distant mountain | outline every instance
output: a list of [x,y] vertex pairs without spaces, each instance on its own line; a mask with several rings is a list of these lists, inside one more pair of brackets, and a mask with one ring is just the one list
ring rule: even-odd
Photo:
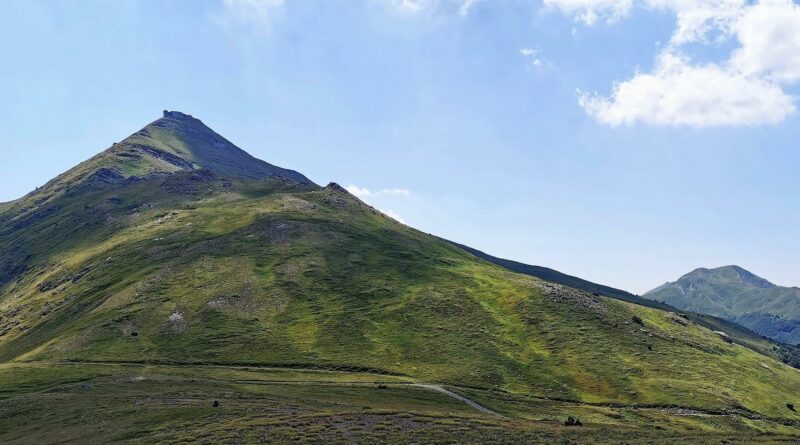
[[683,310],[675,306],[659,301],[653,300],[619,289],[596,283],[549,268],[541,266],[530,265],[515,261],[496,257],[474,248],[451,241],[445,240],[479,258],[502,267],[511,271],[535,277],[595,294],[656,309],[680,313],[682,317],[707,328],[713,331],[724,332],[734,341],[758,352],[778,358],[790,365],[800,368],[800,350],[796,347],[781,344],[777,345],[760,334],[736,322],[709,314],[695,312],[690,310]]
[[699,268],[681,277],[676,281],[665,284],[645,294],[646,298],[663,302],[681,309],[721,317],[743,325],[764,336],[789,344],[800,344],[800,288],[778,286],[738,266],[726,266],[714,269]]

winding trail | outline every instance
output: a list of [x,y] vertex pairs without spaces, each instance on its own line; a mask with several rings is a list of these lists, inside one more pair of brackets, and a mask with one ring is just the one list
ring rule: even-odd
[[[77,366],[81,365],[137,367],[145,366],[150,367],[169,367],[202,369],[203,368],[215,368],[245,370],[287,370],[336,373],[349,373],[372,374],[376,376],[387,376],[392,374],[357,370],[313,368],[269,365],[223,364],[164,363],[155,363],[120,361],[59,361],[57,362],[26,362],[14,363],[18,365],[36,365]],[[465,403],[479,412],[505,419],[507,417],[481,405],[473,400],[451,391],[440,385],[409,382],[405,383],[394,381],[386,383],[392,386],[407,386],[421,388],[436,392]],[[370,385],[373,383],[363,382],[354,382],[350,383],[342,382],[289,381],[288,381],[246,381],[251,384],[287,384],[310,385],[316,384],[347,385]]]
[[454,393],[439,385],[427,384],[411,384],[414,386],[427,389],[438,392],[463,402],[475,409],[481,412],[502,418],[506,418],[506,417],[481,405],[474,401],[458,394]]

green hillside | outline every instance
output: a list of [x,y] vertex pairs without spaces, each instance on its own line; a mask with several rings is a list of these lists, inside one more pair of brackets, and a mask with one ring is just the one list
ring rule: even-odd
[[[440,419],[456,402],[415,384],[432,383],[448,386],[506,417],[471,411],[464,422],[473,416],[495,429],[485,432],[513,443],[527,434],[563,434],[558,424],[568,413],[579,413],[610,442],[643,429],[653,436],[676,434],[767,434],[795,436],[800,418],[800,372],[723,337],[679,314],[616,300],[506,270],[482,260],[449,243],[396,222],[362,202],[334,183],[319,188],[299,174],[261,163],[250,164],[237,149],[196,147],[197,135],[215,134],[197,120],[169,116],[161,119],[0,213],[0,362],[0,396],[14,401],[5,412],[6,440],[25,438],[20,419],[47,412],[53,389],[66,405],[55,412],[52,425],[68,424],[84,402],[108,407],[103,422],[148,425],[147,432],[173,416],[181,417],[183,432],[194,438],[211,413],[207,408],[181,411],[166,401],[163,413],[149,417],[104,398],[113,390],[136,401],[143,397],[137,378],[170,386],[174,399],[206,404],[208,391],[236,406],[229,419],[255,415],[244,401],[264,396],[287,409],[324,413],[326,419],[364,409],[396,426],[406,421],[391,416],[412,413]],[[323,372],[331,400],[289,390],[302,372]],[[140,153],[158,149],[176,156],[166,165],[163,158],[121,156],[121,147],[136,143]],[[282,375],[275,384],[258,383],[267,368],[293,370],[298,375]],[[362,374],[370,389],[365,392],[334,379]],[[429,432],[433,439],[448,427],[440,424]],[[400,385],[376,392],[377,382]],[[233,368],[257,374],[234,376]],[[69,399],[75,390],[84,397]]]
[[762,335],[788,344],[800,344],[800,288],[778,286],[737,266],[727,266],[714,269],[698,269],[682,277],[674,283],[668,283],[647,293],[645,297],[663,302],[685,310],[722,317],[745,326]]
[[680,309],[660,301],[650,299],[618,289],[595,283],[548,268],[526,264],[493,256],[473,248],[452,241],[448,242],[480,258],[514,272],[520,273],[588,292],[598,296],[604,296],[643,306],[676,313],[689,320],[713,331],[724,332],[734,342],[749,348],[761,354],[767,355],[780,360],[796,368],[800,368],[800,347],[773,341],[743,326],[732,321],[705,313],[701,313]]

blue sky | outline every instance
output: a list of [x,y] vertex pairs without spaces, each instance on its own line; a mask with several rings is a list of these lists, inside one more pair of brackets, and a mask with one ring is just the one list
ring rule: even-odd
[[800,285],[800,152],[800,122],[795,108],[800,76],[800,7],[789,0],[505,0],[357,0],[71,1],[8,0],[0,4],[0,47],[4,61],[0,76],[0,130],[3,134],[0,201],[12,200],[159,117],[162,109],[181,110],[197,117],[248,152],[271,163],[299,170],[322,185],[332,180],[349,187],[368,202],[415,227],[505,257],[544,266],[641,293],[694,268],[738,264],[781,285]]

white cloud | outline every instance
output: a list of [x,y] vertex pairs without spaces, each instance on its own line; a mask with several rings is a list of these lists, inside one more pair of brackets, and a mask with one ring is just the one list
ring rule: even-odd
[[529,66],[537,69],[542,68],[546,64],[544,60],[541,56],[541,51],[537,49],[529,47],[524,47],[518,50],[518,51],[521,56],[528,60]]
[[414,13],[429,12],[439,10],[443,10],[451,12],[458,11],[459,16],[467,16],[474,5],[483,0],[388,0],[390,5],[400,12],[409,13]]
[[421,11],[426,5],[430,1],[420,0],[391,0],[393,6],[402,11],[412,13]]
[[375,198],[385,196],[391,196],[410,197],[411,194],[409,190],[398,188],[388,188],[372,191],[366,188],[361,188],[354,185],[348,185],[346,188],[350,193],[360,198]]
[[463,0],[459,9],[459,15],[464,16],[468,15],[471,8],[481,0]]
[[389,209],[385,209],[375,204],[376,201],[385,201],[385,198],[407,198],[411,197],[411,193],[409,190],[401,188],[387,188],[376,190],[371,190],[353,185],[347,185],[346,190],[357,197],[367,202],[386,216],[390,217],[403,224],[407,224],[401,216],[395,212]]
[[734,51],[731,64],[744,73],[751,75],[761,75],[777,82],[792,83],[800,81],[800,7],[789,0],[763,0],[758,4],[750,7],[736,24],[736,34],[741,47]]
[[[578,102],[588,113],[604,123],[616,125],[638,122],[663,125],[717,126],[774,124],[781,121],[796,110],[794,99],[784,89],[800,80],[800,7],[791,0],[760,0],[753,2],[746,0],[638,0],[634,3],[608,0],[545,0],[545,4],[571,14],[588,25],[593,25],[600,14],[615,19],[627,15],[633,6],[670,11],[676,15],[676,25],[668,46],[657,55],[654,69],[649,73],[637,73],[630,79],[617,83],[609,97],[580,93]],[[684,55],[681,48],[688,43],[708,44],[728,41],[734,38],[738,44],[728,59],[712,63],[696,63]]]
[[217,17],[219,22],[224,25],[264,25],[269,23],[273,18],[284,6],[285,0],[222,0],[222,13]]
[[665,53],[660,56],[654,72],[645,74],[637,74],[632,78],[616,85],[612,94],[607,98],[581,93],[578,102],[588,113],[599,121],[614,126],[638,122],[661,125],[685,125],[701,127],[731,125],[753,125],[778,123],[795,110],[792,98],[784,93],[779,86],[767,80],[749,76],[712,64],[700,66],[691,66],[686,58],[675,54]]
[[646,7],[674,12],[677,19],[676,27],[671,39],[672,45],[679,45],[692,42],[703,42],[721,40],[730,37],[733,25],[740,18],[744,8],[747,4],[747,0],[646,0],[642,3]]
[[391,210],[387,209],[383,210],[382,209],[378,209],[380,212],[389,217],[403,224],[407,224],[405,220],[399,215]]
[[600,19],[604,19],[608,22],[613,22],[626,16],[633,7],[633,0],[544,0],[544,5],[549,8],[557,8],[564,12],[575,16],[576,20],[583,22],[590,26],[594,24]]

